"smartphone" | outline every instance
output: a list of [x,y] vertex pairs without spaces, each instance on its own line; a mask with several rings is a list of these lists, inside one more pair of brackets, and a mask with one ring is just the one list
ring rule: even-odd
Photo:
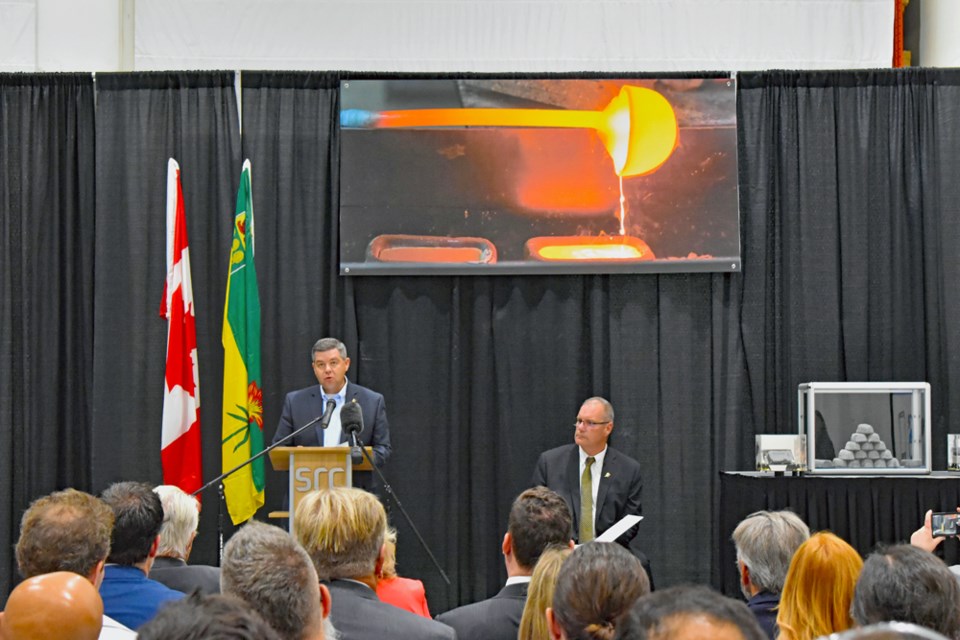
[[933,513],[931,518],[932,530],[933,537],[954,537],[958,535],[958,519],[960,519],[960,513],[955,512],[937,512]]

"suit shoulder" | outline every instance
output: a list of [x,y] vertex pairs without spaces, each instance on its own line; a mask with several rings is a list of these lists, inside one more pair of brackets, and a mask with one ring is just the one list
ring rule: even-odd
[[547,460],[554,460],[559,458],[563,458],[569,455],[577,449],[577,444],[566,444],[548,450],[541,453],[540,458]]
[[608,449],[609,460],[617,464],[634,469],[639,471],[641,467],[640,463],[636,460],[622,452],[612,447]]
[[318,391],[319,385],[310,385],[312,386],[288,392],[285,397],[288,401],[295,402],[303,398],[315,396]]
[[437,616],[436,620],[440,622],[456,628],[462,625],[474,623],[485,619],[485,613],[489,607],[490,600],[483,600],[478,602],[468,604],[457,607]]
[[525,598],[513,597],[494,597],[478,602],[461,606],[438,616],[437,620],[455,629],[459,638],[477,638],[494,639],[507,636],[516,637],[516,633],[525,603]]
[[357,397],[369,398],[374,400],[383,398],[383,395],[373,390],[358,384],[350,382],[348,388],[348,395],[353,395]]
[[393,608],[402,615],[396,617],[394,623],[395,637],[403,637],[445,640],[456,638],[456,634],[454,628],[440,621],[430,619],[383,603],[387,606]]

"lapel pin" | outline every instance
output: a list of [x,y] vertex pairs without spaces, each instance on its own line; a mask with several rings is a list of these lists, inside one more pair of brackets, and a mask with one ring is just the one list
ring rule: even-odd
[[604,475],[605,478],[609,478],[611,476],[610,472],[606,472]]

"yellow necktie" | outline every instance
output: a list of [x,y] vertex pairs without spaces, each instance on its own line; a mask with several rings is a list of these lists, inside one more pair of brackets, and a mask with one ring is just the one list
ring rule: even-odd
[[592,541],[594,537],[593,512],[593,498],[591,466],[595,461],[595,457],[588,457],[585,462],[585,466],[581,478],[580,524],[579,529],[579,543],[581,544]]

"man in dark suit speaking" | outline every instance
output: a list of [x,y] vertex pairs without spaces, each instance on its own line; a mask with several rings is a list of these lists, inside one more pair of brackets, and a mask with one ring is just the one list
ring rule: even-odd
[[[364,428],[358,437],[360,445],[373,447],[375,466],[382,467],[391,453],[389,430],[383,395],[348,381],[346,377],[350,362],[345,345],[336,338],[323,338],[315,343],[311,351],[313,370],[320,384],[287,393],[278,427],[273,439],[274,443],[311,421],[324,414],[329,402],[335,403],[327,429],[322,429],[320,422],[284,444],[288,446],[344,446],[348,441],[348,435],[341,427],[340,416],[341,410],[346,403],[357,402],[362,412]],[[356,472],[353,479],[354,486],[370,490],[373,485],[371,472]]]
[[[530,484],[546,486],[562,496],[573,513],[574,537],[579,545],[593,540],[626,515],[640,515],[642,481],[639,462],[606,445],[614,426],[614,411],[610,402],[601,397],[593,397],[584,401],[577,416],[574,437],[575,443],[561,446],[541,453]],[[634,526],[616,540],[628,549],[640,526]],[[649,575],[649,563],[640,551],[631,549],[641,560]]]

